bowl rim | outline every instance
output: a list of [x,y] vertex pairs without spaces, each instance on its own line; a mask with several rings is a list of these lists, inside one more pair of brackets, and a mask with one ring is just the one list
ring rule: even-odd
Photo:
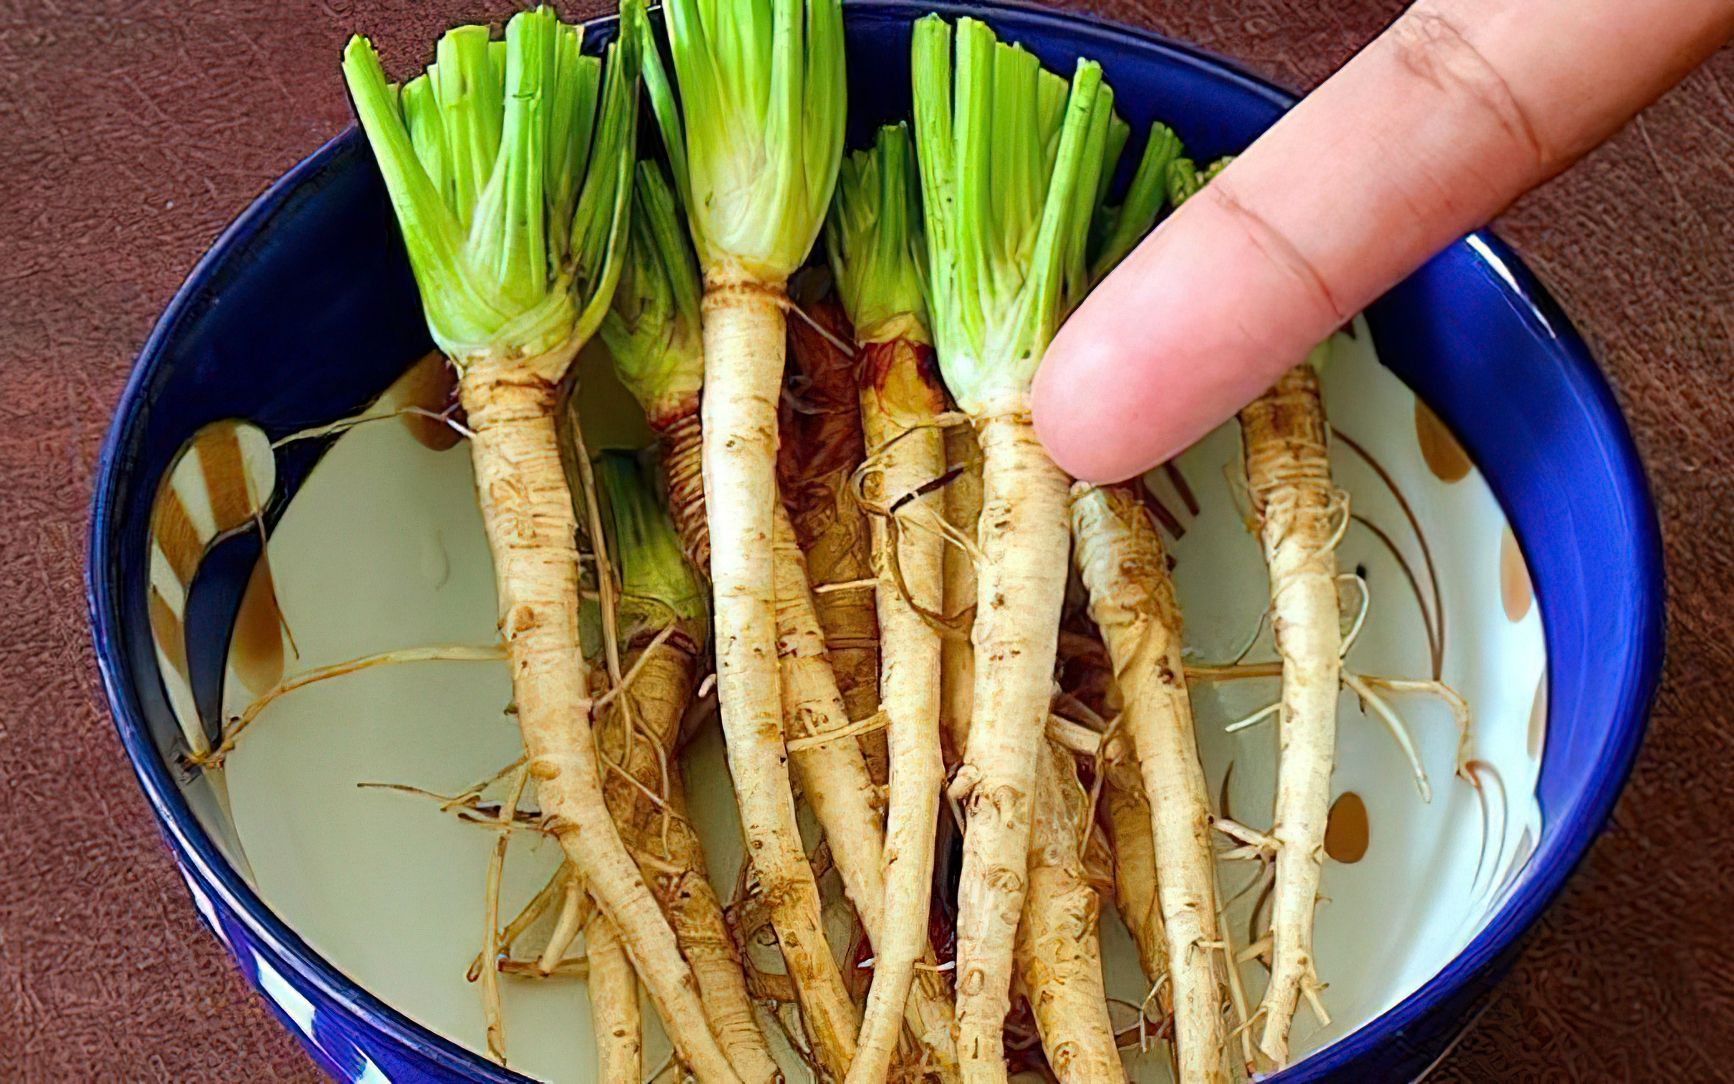
[[[116,503],[128,475],[124,449],[142,417],[139,407],[168,344],[210,280],[235,250],[263,231],[296,190],[361,141],[353,123],[269,184],[202,254],[158,319],[135,359],[99,454],[92,498],[85,569],[86,602],[101,681],[122,744],[162,832],[181,862],[232,916],[294,976],[358,1019],[450,1072],[495,1084],[518,1084],[531,1078],[501,1067],[405,1015],[348,977],[291,929],[240,876],[198,822],[149,735],[122,660],[122,600],[108,573]],[[1640,612],[1632,616],[1633,664],[1621,677],[1620,709],[1609,722],[1606,750],[1581,798],[1561,818],[1546,845],[1537,848],[1520,883],[1458,955],[1399,1002],[1325,1048],[1270,1079],[1291,1082],[1318,1080],[1351,1066],[1391,1038],[1419,1024],[1435,1007],[1468,991],[1472,982],[1500,964],[1558,894],[1605,825],[1632,769],[1659,684],[1665,637],[1665,588],[1658,512],[1629,427],[1586,344],[1553,297],[1506,244],[1484,229],[1453,243],[1467,248],[1518,312],[1552,330],[1566,373],[1603,438],[1617,495],[1634,517]],[[1286,111],[1298,97],[1209,51],[1106,18],[1042,8],[1016,0],[850,0],[844,13],[911,18],[931,12],[1010,19],[1021,29],[1062,35],[1085,49],[1090,38],[1134,42],[1166,63],[1194,67]],[[593,31],[611,31],[618,17],[607,14],[581,23]]]

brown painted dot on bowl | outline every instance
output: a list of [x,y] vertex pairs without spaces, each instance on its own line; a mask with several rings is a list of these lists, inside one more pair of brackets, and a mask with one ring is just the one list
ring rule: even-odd
[[1502,532],[1499,555],[1499,576],[1501,595],[1504,612],[1510,621],[1515,622],[1522,620],[1529,610],[1533,601],[1533,590],[1526,563],[1511,528],[1507,525]]
[[1446,483],[1454,483],[1466,477],[1471,470],[1472,464],[1465,450],[1446,426],[1426,404],[1417,398],[1415,404],[1414,419],[1418,443],[1424,460],[1432,473]]
[[1359,795],[1352,791],[1343,793],[1333,804],[1328,815],[1325,837],[1325,851],[1332,859],[1341,863],[1350,864],[1360,861],[1368,850],[1370,825],[1365,804]]
[[1548,700],[1547,691],[1547,678],[1545,670],[1538,680],[1532,703],[1532,708],[1529,719],[1527,748],[1530,758],[1539,760],[1545,745]]

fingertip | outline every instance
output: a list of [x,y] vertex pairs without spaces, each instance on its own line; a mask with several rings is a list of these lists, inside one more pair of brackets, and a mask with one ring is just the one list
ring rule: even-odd
[[1069,324],[1057,336],[1036,376],[1032,391],[1032,418],[1039,439],[1058,466],[1077,479],[1095,483],[1113,483],[1144,471],[1155,462],[1148,417],[1136,379],[1128,379],[1124,352],[1103,344],[1099,338]]

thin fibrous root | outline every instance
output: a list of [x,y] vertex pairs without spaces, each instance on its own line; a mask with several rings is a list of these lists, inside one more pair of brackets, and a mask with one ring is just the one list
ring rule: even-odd
[[[909,582],[910,576],[905,570],[905,557],[889,556],[886,561],[891,587],[897,598],[930,630],[943,638],[967,642],[969,623],[973,615],[968,613],[946,613],[936,598],[931,605],[923,605],[914,598]],[[927,517],[912,516],[905,520],[900,520],[890,514],[869,509],[869,513],[884,516],[883,522],[876,521],[875,526],[898,548],[889,552],[897,555],[905,537],[917,533],[908,529],[913,526],[935,534],[942,541],[951,541],[951,529],[939,514],[931,512]]]
[[[503,811],[497,806],[482,803],[479,796],[470,794],[446,795],[409,784],[364,781],[356,784],[357,789],[378,790],[406,794],[439,802],[441,812],[451,814],[462,823],[487,827],[491,829],[499,827]],[[520,809],[512,817],[508,830],[527,830],[546,833],[544,818],[540,812]]]
[[1271,948],[1271,940],[1268,935],[1234,953],[1234,958],[1237,963],[1243,963],[1261,959],[1268,960]]
[[588,896],[582,885],[568,881],[562,900],[555,926],[543,951],[538,959],[537,965],[544,975],[549,974],[564,957],[588,918]]
[[1240,666],[1255,647],[1262,632],[1268,623],[1271,611],[1268,603],[1260,610],[1258,619],[1253,628],[1251,633],[1242,643],[1239,649],[1233,653],[1229,667]]
[[[899,497],[888,501],[870,494],[869,480],[883,477],[887,472],[887,460],[895,460],[894,448],[927,430],[948,427],[906,418],[899,420],[907,426],[901,433],[884,441],[850,473],[848,491],[855,504],[868,514],[884,519],[894,518],[903,513],[908,505],[931,495],[947,492],[962,480],[967,485],[967,466],[950,466],[936,470],[926,481],[911,488]],[[909,521],[926,532],[935,534],[979,563],[981,556],[976,540],[939,508],[926,508],[930,514]],[[962,417],[942,414],[941,418]]]
[[[983,560],[978,544],[966,530],[954,525],[942,509],[926,502],[912,508],[912,502],[947,491],[964,476],[964,468],[952,468],[909,490],[901,497],[889,503],[869,494],[873,482],[882,483],[887,471],[885,459],[895,460],[890,448],[900,442],[895,439],[857,467],[850,477],[849,491],[854,502],[861,510],[878,521],[877,528],[891,531],[890,537],[900,539],[903,532],[914,528],[961,552],[976,566]],[[902,557],[888,554],[885,561],[896,589],[903,602],[915,609],[933,629],[946,637],[966,633],[973,606],[949,614],[936,606],[920,606],[912,596],[908,579],[902,571]],[[905,430],[904,437],[919,433],[920,428]]]
[[1230,1031],[1229,1038],[1240,1040],[1244,1059],[1243,1064],[1247,1077],[1254,1080],[1259,1079],[1260,1052],[1252,1045],[1252,1034],[1258,1021],[1266,1015],[1266,1007],[1261,1003],[1244,1016]]
[[1237,902],[1248,893],[1257,889],[1262,892],[1268,889],[1270,880],[1274,875],[1274,854],[1269,854],[1262,848],[1248,847],[1236,849],[1245,852],[1233,856],[1240,859],[1258,859],[1258,865],[1252,876],[1244,886],[1226,897],[1219,906],[1219,917],[1225,915],[1230,906]]
[[473,438],[474,433],[454,418],[458,405],[454,403],[442,411],[434,411],[418,406],[406,406],[383,412],[361,414],[290,433],[271,442],[271,449],[276,450],[295,442],[340,434],[365,423],[395,419],[407,416],[421,417],[444,424],[466,439]]
[[[1238,966],[1239,958],[1234,949],[1230,923],[1219,912],[1218,923],[1225,958],[1228,962],[1225,971],[1231,1009],[1234,1015],[1235,1025],[1224,1037],[1224,1058],[1228,1057],[1226,1047],[1238,1039],[1241,1049],[1240,1064],[1250,1077],[1256,1060],[1250,1026],[1257,1013],[1249,1013],[1249,1002]],[[1229,900],[1220,905],[1226,912]]]
[[1219,855],[1220,860],[1229,862],[1248,861],[1268,862],[1274,859],[1275,852],[1264,848],[1249,846],[1242,846],[1228,849]]
[[470,804],[472,798],[478,798],[488,787],[505,778],[524,764],[526,758],[521,755],[484,779],[472,784],[461,791],[442,807],[442,811],[447,811],[458,806]]
[[[616,598],[617,581],[608,550],[606,533],[603,526],[593,465],[583,433],[577,395],[567,396],[564,433],[572,443],[573,461],[579,484],[576,488],[581,498],[590,549],[588,555],[596,578],[603,632],[603,649],[610,689],[617,690],[624,686],[619,651],[618,609]],[[594,714],[599,701],[593,701],[591,707]]]
[[1343,669],[1341,676],[1342,683],[1357,695],[1378,719],[1384,724],[1408,762],[1418,791],[1423,802],[1430,803],[1432,798],[1432,788],[1418,750],[1406,725],[1385,700],[1357,675]]
[[1468,703],[1455,689],[1441,681],[1390,678],[1370,675],[1356,675],[1366,685],[1393,693],[1427,695],[1440,699],[1452,713],[1458,732],[1458,745],[1455,768],[1457,776],[1474,785],[1478,785],[1470,766],[1472,762],[1471,753],[1473,717]]
[[[536,895],[525,905],[500,934],[498,941],[498,950],[504,959],[511,951],[517,938],[544,915],[555,899],[563,892],[573,876],[573,868],[570,863],[563,861]],[[485,956],[481,951],[471,961],[466,973],[467,982],[477,982],[482,974]],[[536,961],[528,961],[532,966]]]
[[1188,682],[1226,682],[1262,678],[1280,677],[1282,673],[1281,663],[1267,663],[1193,664],[1185,666],[1184,673]]
[[[465,823],[496,827],[502,814],[501,806],[484,804],[482,798],[488,788],[523,766],[525,758],[520,756],[497,771],[453,794],[445,794],[415,785],[380,781],[361,781],[356,784],[357,789],[387,791],[405,794],[438,802],[440,812],[452,814]],[[531,811],[520,808],[513,818],[513,828],[532,828],[539,831],[545,830],[541,811]]]
[[672,624],[659,630],[640,655],[627,669],[618,684],[613,685],[593,702],[593,712],[599,712],[627,691],[642,673],[647,660],[656,649],[666,643],[676,630]]
[[[529,774],[527,765],[516,773],[502,808],[501,824],[487,870],[484,943],[482,953],[484,960],[496,960],[499,955],[499,896],[503,869],[510,838],[510,826]],[[485,966],[480,974],[488,1056],[499,1065],[506,1066],[506,1037],[496,968]]]
[[785,744],[791,754],[801,752],[848,737],[852,737],[882,729],[886,726],[888,720],[884,712],[880,711],[858,721],[842,726],[789,739]]
[[1331,1024],[1331,1017],[1324,1007],[1320,995],[1325,988],[1325,984],[1320,983],[1314,973],[1303,986],[1302,992],[1322,1027]]
[[[671,820],[685,820],[684,815],[675,811],[666,797],[638,778],[616,759],[599,756],[599,763],[637,792],[651,805],[659,810],[664,817]],[[626,730],[628,734],[636,732],[635,728]]]
[[[562,431],[572,445],[572,458],[578,483],[575,491],[581,495],[590,545],[591,566],[596,578],[602,629],[603,651],[609,690],[590,704],[591,715],[596,716],[602,702],[630,687],[620,665],[617,591],[618,583],[608,549],[606,532],[603,526],[594,468],[585,439],[577,396],[567,396],[565,425]],[[602,755],[601,744],[597,743],[598,759],[601,764],[628,780],[654,804],[666,808],[663,796],[646,786],[622,766],[633,757],[635,735],[640,728],[629,696],[622,703],[624,749],[617,759]]]
[[1278,714],[1283,705],[1278,701],[1264,706],[1245,716],[1231,722],[1224,726],[1224,733],[1238,733]]
[[[1424,802],[1431,802],[1432,789],[1417,748],[1402,718],[1376,690],[1434,696],[1444,702],[1452,713],[1458,733],[1455,774],[1474,785],[1475,781],[1468,768],[1472,738],[1472,715],[1469,706],[1459,693],[1443,682],[1417,679],[1400,679],[1357,674],[1343,668],[1340,673],[1341,684],[1354,693],[1386,728],[1409,763],[1417,788]],[[1187,680],[1228,681],[1281,676],[1280,664],[1255,664],[1222,666],[1202,665],[1185,667]],[[1280,701],[1265,706],[1224,726],[1225,733],[1235,733],[1249,728],[1278,714],[1282,706]]]
[[876,588],[878,581],[874,578],[866,578],[847,581],[815,584],[812,589],[816,597],[840,591],[851,590],[862,590]]
[[526,960],[503,956],[497,963],[498,971],[504,976],[530,979],[569,978],[588,979],[590,972],[589,960],[582,957],[560,959],[551,969],[544,969],[542,960]]
[[825,324],[808,313],[804,307],[790,299],[786,294],[781,296],[780,305],[786,313],[792,313],[803,323],[835,349],[852,360],[856,355],[856,349],[841,337],[832,332]]
[[1133,1050],[1146,1051],[1151,1036],[1161,1034],[1163,1021],[1150,1019],[1144,1015],[1142,1005],[1122,998],[1109,996],[1107,1000],[1111,1020],[1116,1008],[1132,1013],[1135,1023],[1122,1025],[1116,1020],[1114,1024],[1113,1040],[1120,1051]]
[[384,665],[436,661],[491,662],[504,660],[507,656],[504,645],[485,646],[445,645],[400,649],[367,655],[316,668],[285,678],[225,723],[219,744],[206,754],[188,754],[187,760],[196,766],[208,769],[220,766],[222,761],[235,747],[241,734],[276,699],[309,685]]
[[1169,1011],[1163,1008],[1161,998],[1164,988],[1171,982],[1171,977],[1165,973],[1151,984],[1139,1006],[1139,1027],[1138,1048],[1143,1051],[1148,1049],[1149,1038],[1148,1025],[1151,1021],[1150,1014],[1151,1006],[1155,1006],[1162,1017],[1168,1017]]
[[[1238,519],[1249,532],[1256,531],[1257,521],[1252,510],[1251,496],[1249,491],[1243,463],[1225,462],[1221,464],[1220,471],[1229,493],[1234,510]],[[1264,615],[1268,616],[1268,608]]]
[[1212,822],[1215,829],[1231,839],[1243,845],[1244,849],[1267,858],[1274,858],[1280,845],[1274,836],[1260,832],[1230,819],[1217,817]]

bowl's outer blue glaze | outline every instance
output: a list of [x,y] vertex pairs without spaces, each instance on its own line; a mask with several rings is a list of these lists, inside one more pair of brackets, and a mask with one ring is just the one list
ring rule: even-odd
[[[142,351],[102,454],[93,512],[87,587],[98,657],[121,737],[205,919],[327,1072],[340,1080],[522,1080],[414,1024],[348,981],[275,918],[224,860],[195,820],[175,783],[175,728],[163,700],[145,614],[145,541],[151,496],[177,448],[203,423],[226,416],[251,418],[274,436],[342,416],[369,400],[428,345],[411,280],[369,154],[353,130],[315,153],[265,193],[219,240],[170,305]],[[1500,242],[1483,233],[1452,247],[1371,308],[1369,318],[1383,358],[1456,432],[1507,510],[1533,576],[1544,622],[1549,665],[1548,736],[1539,787],[1545,827],[1528,871],[1488,926],[1456,960],[1403,1003],[1280,1079],[1412,1080],[1438,1058],[1503,971],[1518,943],[1599,831],[1631,766],[1661,667],[1663,590],[1657,520],[1628,431],[1582,343],[1553,302]],[[1081,54],[1103,62],[1123,114],[1137,126],[1158,117],[1172,123],[1200,159],[1243,148],[1292,102],[1289,96],[1210,58],[1146,33],[1026,8],[880,2],[848,7],[853,142],[907,108],[909,21],[928,10],[974,11],[1063,71]],[[281,461],[276,513],[318,454],[309,447]]]

